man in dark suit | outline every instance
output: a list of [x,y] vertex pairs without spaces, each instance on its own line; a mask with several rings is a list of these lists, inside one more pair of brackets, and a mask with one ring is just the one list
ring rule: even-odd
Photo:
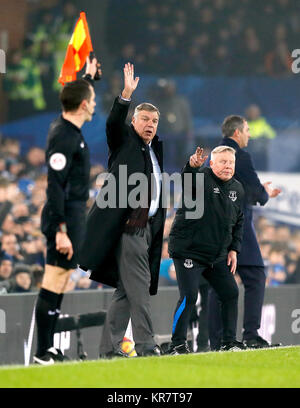
[[[107,315],[100,346],[100,357],[125,356],[120,348],[130,317],[137,355],[160,355],[160,349],[155,345],[150,310],[150,295],[155,295],[157,291],[163,235],[165,212],[162,208],[162,173],[163,169],[162,144],[156,134],[159,118],[159,111],[153,104],[143,103],[136,107],[130,126],[125,123],[132,95],[138,84],[140,78],[134,78],[134,66],[128,63],[124,68],[124,88],[120,96],[116,98],[106,124],[107,143],[109,148],[108,175],[88,215],[87,230],[81,252],[79,265],[82,270],[91,270],[90,279],[116,287]],[[131,200],[136,195],[137,183],[131,181],[137,176],[143,176],[146,180],[139,195],[143,202],[136,206]]]
[[[253,213],[252,206],[258,204],[265,205],[269,198],[276,198],[282,190],[270,188],[271,181],[261,184],[254,167],[250,154],[242,149],[247,146],[250,135],[248,124],[245,118],[237,115],[230,115],[223,120],[222,129],[223,138],[220,144],[232,147],[236,150],[236,164],[234,177],[243,184],[245,192],[245,196],[243,208],[244,218],[244,227],[241,251],[238,257],[238,267],[237,271],[245,288],[243,334],[243,341],[246,346],[252,348],[268,347],[269,343],[257,334],[260,326],[262,307],[264,298],[266,274],[265,273],[264,264],[256,237],[253,221]],[[212,316],[218,314],[218,302],[215,292],[212,292],[210,298],[210,316],[209,321],[210,343],[212,349],[219,349],[221,339],[220,332],[220,319],[213,319]]]

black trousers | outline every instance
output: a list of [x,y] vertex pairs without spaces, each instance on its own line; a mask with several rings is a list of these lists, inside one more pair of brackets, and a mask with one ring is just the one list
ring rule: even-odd
[[[238,266],[238,272],[240,277],[245,288],[244,301],[243,335],[243,340],[254,338],[258,335],[258,331],[260,327],[262,309],[264,297],[266,276],[265,274],[264,267],[256,266]],[[220,304],[217,294],[211,289],[209,296],[209,335],[211,347],[213,349],[217,349],[220,347],[222,336],[222,324]]]
[[223,341],[228,342],[236,339],[236,331],[238,307],[238,287],[234,278],[225,260],[210,267],[204,266],[193,260],[181,259],[174,259],[174,263],[175,267],[180,295],[175,311],[173,320],[172,337],[172,343],[175,345],[183,344],[186,340],[188,327],[193,308],[197,300],[199,284],[202,275],[214,289],[218,295],[222,305],[221,310],[222,321],[224,329],[223,332]]

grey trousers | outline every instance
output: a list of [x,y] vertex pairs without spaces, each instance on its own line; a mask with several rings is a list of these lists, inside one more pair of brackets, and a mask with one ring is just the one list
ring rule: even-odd
[[150,305],[150,297],[149,290],[151,277],[150,274],[148,250],[151,244],[151,225],[148,223],[143,237],[136,235],[130,235],[123,232],[117,251],[117,259],[119,271],[119,279],[118,286],[113,295],[111,304],[108,310],[100,344],[100,354],[104,354],[118,351],[131,317],[133,337],[135,342],[135,348],[138,354],[148,350],[152,350],[155,346],[154,336],[151,318]]

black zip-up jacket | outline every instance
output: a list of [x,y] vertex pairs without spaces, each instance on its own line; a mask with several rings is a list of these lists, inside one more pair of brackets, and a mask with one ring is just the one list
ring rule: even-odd
[[60,115],[51,125],[48,135],[46,151],[46,160],[48,168],[48,176],[47,199],[46,205],[47,213],[47,217],[50,217],[52,226],[56,227],[61,223],[66,221],[65,216],[65,207],[67,203],[78,201],[88,201],[89,193],[90,156],[88,147],[79,128],[64,118]]
[[[204,265],[210,265],[226,259],[229,251],[233,250],[239,253],[241,248],[243,221],[242,205],[244,196],[244,191],[242,185],[237,180],[233,178],[225,182],[218,178],[209,167],[191,168],[188,162],[182,172],[182,185],[184,194],[192,194],[193,201],[195,198],[197,173],[204,173],[204,211],[201,218],[193,219],[186,219],[186,211],[192,211],[191,209],[187,209],[182,198],[182,208],[178,209],[170,232],[169,241],[169,253],[172,258],[179,258],[192,259]],[[185,184],[184,173],[192,173],[192,191],[188,192],[188,186]]]

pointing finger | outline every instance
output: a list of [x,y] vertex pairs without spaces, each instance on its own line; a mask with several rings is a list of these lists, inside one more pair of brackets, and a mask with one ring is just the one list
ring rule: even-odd
[[73,249],[74,248],[70,247],[68,253],[67,260],[70,260],[72,258],[73,254]]
[[198,146],[197,151],[196,153],[198,154],[196,155],[201,157],[203,153],[203,148],[199,148]]

